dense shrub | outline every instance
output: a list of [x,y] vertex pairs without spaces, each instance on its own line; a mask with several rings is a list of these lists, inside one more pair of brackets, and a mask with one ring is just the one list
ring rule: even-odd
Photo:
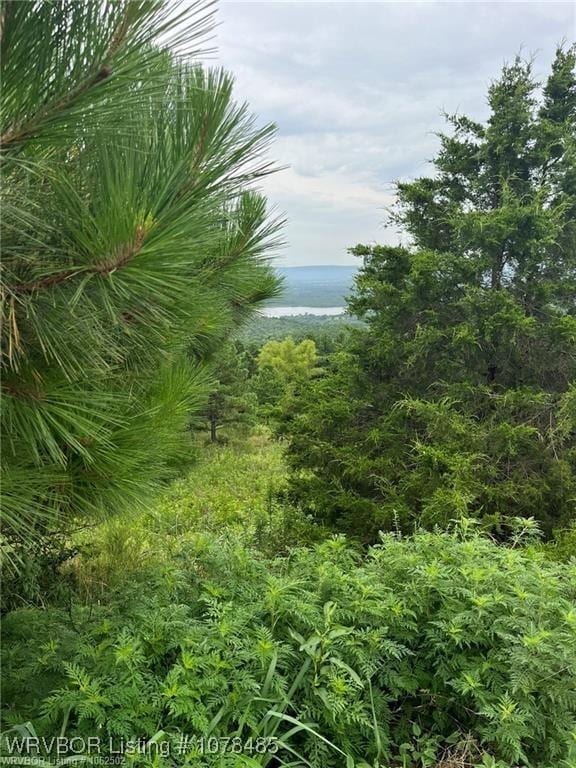
[[[146,577],[109,593],[108,602],[86,607],[37,609],[25,607],[13,611],[4,619],[4,698],[7,723],[31,721],[39,734],[134,736],[178,741],[180,733],[219,737],[280,737],[278,754],[252,755],[187,756],[190,765],[310,765],[320,768],[345,765],[433,766],[446,754],[457,755],[465,749],[477,758],[467,764],[567,768],[576,761],[576,574],[573,566],[552,563],[536,552],[504,548],[461,531],[450,534],[422,533],[403,539],[388,535],[365,556],[336,538],[310,548],[294,550],[287,558],[266,559],[238,544],[211,536],[187,537],[170,566],[149,565]],[[171,760],[184,760],[173,751]]]
[[544,553],[549,559],[557,561],[566,562],[576,558],[576,525],[573,525],[567,528],[554,531],[554,538],[550,541],[540,545]]

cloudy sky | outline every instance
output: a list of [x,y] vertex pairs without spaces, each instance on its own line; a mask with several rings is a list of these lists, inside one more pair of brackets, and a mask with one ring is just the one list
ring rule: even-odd
[[544,76],[558,42],[576,40],[576,2],[321,2],[220,0],[216,38],[218,61],[235,74],[238,98],[247,100],[262,122],[274,121],[279,131],[272,153],[280,164],[289,166],[266,181],[266,191],[271,201],[287,216],[286,246],[278,255],[278,263],[286,265],[355,263],[345,250],[357,242],[397,242],[399,234],[383,226],[386,208],[393,201],[393,180],[423,174],[439,142],[433,133],[442,127],[442,111],[460,111],[479,119],[486,116],[485,96],[488,83],[497,76],[503,62],[519,51],[536,56],[535,72]]

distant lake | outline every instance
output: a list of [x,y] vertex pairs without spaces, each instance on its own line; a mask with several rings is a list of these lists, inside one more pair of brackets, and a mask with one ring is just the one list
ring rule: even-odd
[[345,307],[319,307],[297,306],[279,306],[275,307],[266,307],[261,310],[262,314],[267,317],[276,318],[303,315],[310,315],[319,316],[328,315],[332,316],[341,315],[345,313]]

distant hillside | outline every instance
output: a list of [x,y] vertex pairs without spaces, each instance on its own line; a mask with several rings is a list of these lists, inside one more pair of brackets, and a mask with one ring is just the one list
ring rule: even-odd
[[269,317],[256,317],[242,328],[238,336],[244,343],[256,343],[260,345],[271,339],[283,339],[291,335],[297,342],[308,337],[316,340],[327,339],[335,339],[342,336],[351,328],[365,327],[364,323],[354,317],[348,315],[328,316],[297,315],[297,316],[277,318]]
[[346,297],[350,293],[357,270],[355,266],[306,266],[302,267],[285,267],[276,269],[284,279],[284,291],[282,295],[270,302],[270,306],[293,306],[326,307],[344,306]]

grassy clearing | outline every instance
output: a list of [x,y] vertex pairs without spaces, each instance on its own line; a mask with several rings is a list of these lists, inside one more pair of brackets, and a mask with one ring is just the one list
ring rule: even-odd
[[292,544],[316,541],[324,535],[322,530],[297,510],[277,500],[277,496],[285,488],[286,470],[281,442],[272,441],[264,429],[246,437],[232,436],[227,444],[198,443],[199,458],[187,476],[174,482],[159,498],[151,509],[109,519],[97,526],[78,533],[71,544],[79,553],[64,567],[75,588],[86,600],[101,599],[128,580],[145,580],[150,572],[160,567],[170,568],[182,558],[184,552],[200,551],[216,538],[249,546],[254,545],[263,556],[285,552]]
[[201,448],[199,460],[187,477],[174,483],[159,503],[157,508],[150,518],[159,529],[174,533],[185,533],[191,530],[220,531],[225,527],[231,532],[245,536],[248,530],[253,532],[272,517],[275,511],[273,496],[285,485],[286,471],[281,444],[271,440],[264,434],[251,436],[241,440],[237,438],[225,445],[206,445]]

